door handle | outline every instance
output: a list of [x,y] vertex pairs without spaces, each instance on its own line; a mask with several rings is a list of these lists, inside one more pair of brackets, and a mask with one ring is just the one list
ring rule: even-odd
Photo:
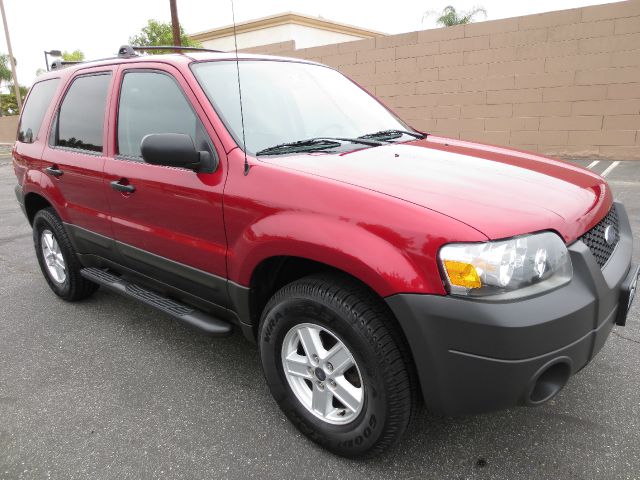
[[113,189],[122,192],[128,193],[132,193],[136,190],[134,186],[129,184],[125,184],[121,183],[124,179],[120,179],[122,180],[111,181],[110,184]]
[[56,164],[45,169],[46,173],[55,177],[59,177],[63,175],[63,171],[58,168]]

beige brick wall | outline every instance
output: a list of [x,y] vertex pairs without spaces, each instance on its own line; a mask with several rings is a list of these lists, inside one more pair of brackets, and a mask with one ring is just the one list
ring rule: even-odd
[[257,47],[252,47],[244,49],[240,49],[239,52],[248,53],[255,53],[275,55],[281,52],[289,52],[295,49],[295,43],[294,39],[289,41],[281,42],[264,45]]
[[622,2],[390,36],[286,52],[286,46],[268,47],[269,52],[319,61],[342,71],[373,93],[415,128],[452,137],[510,146],[557,156],[582,156],[640,160],[640,0]]
[[19,116],[15,115],[16,116],[4,116],[0,117],[0,143],[14,143],[16,138]]

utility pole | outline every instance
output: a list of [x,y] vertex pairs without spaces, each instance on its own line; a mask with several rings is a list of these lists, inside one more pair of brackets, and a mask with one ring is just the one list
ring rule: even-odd
[[176,0],[170,0],[171,18],[172,25],[173,43],[174,46],[181,46],[180,31],[180,27],[178,17]]
[[12,76],[13,80],[16,99],[18,110],[18,114],[22,108],[22,101],[20,95],[20,91],[18,82],[17,78],[15,61],[12,50],[6,16],[4,6],[3,0],[0,0],[0,9],[2,16],[7,46],[9,59],[12,72]]

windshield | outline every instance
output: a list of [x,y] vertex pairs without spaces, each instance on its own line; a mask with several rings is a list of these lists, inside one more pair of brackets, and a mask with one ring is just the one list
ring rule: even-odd
[[[251,61],[241,60],[239,64],[242,92],[246,150],[251,154],[282,144],[321,137],[334,137],[355,138],[377,132],[391,130],[408,130],[407,126],[367,93],[335,70],[317,65],[284,61]],[[236,65],[236,60],[194,63],[192,70],[209,99],[238,144],[242,146],[242,131]],[[362,148],[362,144],[348,145],[353,148]]]

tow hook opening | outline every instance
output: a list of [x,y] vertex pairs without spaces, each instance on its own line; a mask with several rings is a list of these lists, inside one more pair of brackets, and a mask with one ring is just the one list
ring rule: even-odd
[[571,374],[571,365],[566,361],[560,360],[542,368],[540,372],[534,377],[533,386],[530,391],[527,404],[531,405],[539,405],[546,402],[555,396],[566,384]]

